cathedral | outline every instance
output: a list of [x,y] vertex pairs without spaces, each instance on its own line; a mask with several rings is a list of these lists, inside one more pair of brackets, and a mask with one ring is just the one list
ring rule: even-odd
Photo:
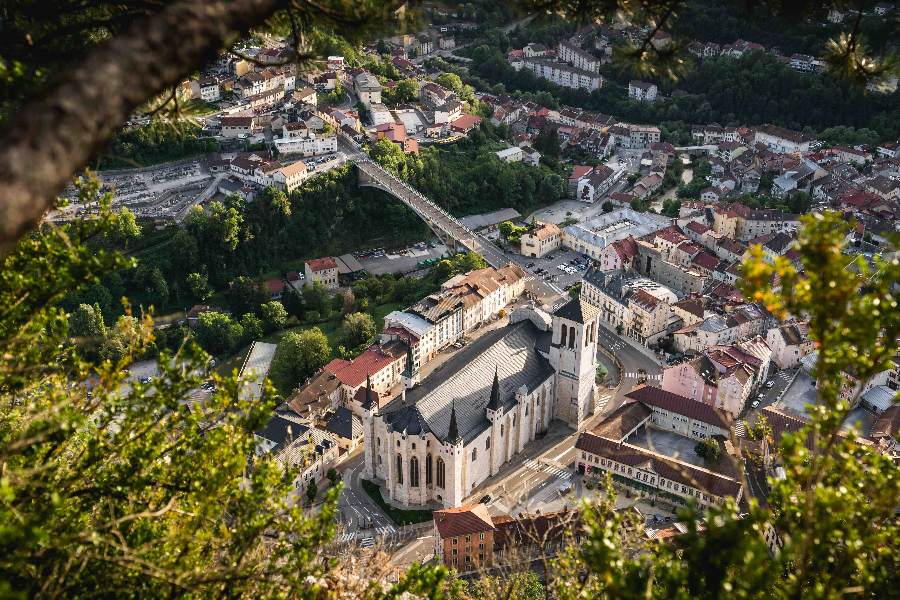
[[523,308],[512,312],[507,325],[485,333],[420,382],[418,372],[409,353],[400,394],[382,407],[370,401],[363,405],[365,476],[384,481],[391,499],[408,506],[420,506],[433,501],[445,507],[459,507],[477,486],[496,473],[556,418],[577,430],[597,408],[596,371],[596,343],[599,309],[575,298],[551,315],[538,308]]

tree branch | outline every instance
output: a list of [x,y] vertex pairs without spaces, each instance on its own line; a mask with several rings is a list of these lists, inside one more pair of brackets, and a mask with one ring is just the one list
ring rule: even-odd
[[178,83],[198,65],[213,58],[220,49],[229,45],[236,36],[260,24],[275,11],[289,4],[288,0],[178,0],[159,13],[135,23],[129,30],[92,50],[81,63],[62,72],[34,97],[24,105],[0,140],[0,253],[7,254],[21,236],[34,228],[73,174],[100,152],[119,126],[131,112],[149,98]]

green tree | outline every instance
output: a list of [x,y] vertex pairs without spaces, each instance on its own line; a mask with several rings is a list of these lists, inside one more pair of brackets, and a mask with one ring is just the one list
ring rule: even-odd
[[341,310],[342,314],[346,316],[354,313],[358,312],[358,304],[355,296],[352,291],[348,291],[342,298],[342,305]]
[[637,212],[645,212],[646,208],[643,203],[640,199],[635,197],[631,200],[630,205],[631,209]]
[[160,308],[168,304],[169,300],[169,287],[165,277],[159,268],[154,268],[151,273],[150,278],[150,284],[153,292],[154,302],[156,306]]
[[435,79],[435,82],[444,87],[453,91],[458,95],[460,95],[463,88],[463,84],[461,78],[457,75],[453,73],[444,73]]
[[293,316],[299,319],[303,317],[303,301],[302,297],[292,286],[288,286],[286,291],[281,298],[282,303],[289,316]]
[[302,288],[302,295],[305,308],[308,311],[314,311],[322,318],[328,318],[331,310],[330,305],[330,300],[327,289],[321,282],[317,281],[311,284],[307,283]]
[[508,239],[513,230],[514,226],[512,222],[506,221],[499,224],[499,233],[504,239]]
[[614,210],[614,206],[612,202],[608,200],[602,204],[602,209],[604,213],[608,213],[613,211]]
[[195,297],[202,302],[207,299],[212,295],[213,291],[208,284],[207,276],[205,274],[197,273],[190,273],[187,278],[187,283]]
[[127,248],[133,242],[139,239],[142,233],[140,226],[137,224],[134,212],[124,207],[117,210],[113,217],[109,228],[105,233],[106,237],[115,243]]
[[241,325],[232,321],[227,315],[215,312],[206,312],[199,315],[198,323],[196,329],[197,342],[209,353],[219,355],[229,352],[243,338],[243,331]]
[[69,316],[69,336],[73,338],[98,339],[102,339],[106,333],[106,329],[101,311],[98,304],[90,305],[82,304]]
[[712,438],[705,438],[696,444],[694,451],[697,455],[712,463],[718,461],[720,453],[720,448],[718,442]]
[[289,332],[280,343],[272,367],[278,373],[296,383],[300,382],[319,371],[327,362],[331,351],[326,337],[316,326],[311,329],[300,332]]
[[370,156],[383,167],[395,173],[400,173],[401,166],[405,165],[406,158],[402,149],[396,144],[386,139],[381,139],[371,146],[370,152]]
[[396,103],[408,103],[417,99],[419,92],[419,82],[411,78],[400,80],[392,91],[392,95]]
[[277,330],[283,329],[287,320],[288,316],[287,312],[281,302],[277,301],[271,301],[261,306],[262,319],[266,332],[270,333]]
[[314,480],[311,479],[308,484],[306,490],[306,497],[311,504],[315,499],[318,492],[318,487]]
[[370,315],[363,313],[355,313],[349,315],[344,319],[343,326],[343,333],[346,346],[350,348],[355,348],[366,342],[372,338],[376,331],[374,320]]
[[234,281],[226,296],[233,316],[238,319],[247,313],[258,314],[260,306],[268,301],[268,294],[257,285],[253,280],[247,277],[238,277]]
[[248,343],[252,341],[260,339],[264,335],[263,322],[257,317],[251,313],[247,313],[242,316],[240,320],[243,336],[243,342]]
[[327,470],[326,477],[332,484],[332,485],[336,485],[338,478],[338,474],[337,470],[333,467],[332,467]]

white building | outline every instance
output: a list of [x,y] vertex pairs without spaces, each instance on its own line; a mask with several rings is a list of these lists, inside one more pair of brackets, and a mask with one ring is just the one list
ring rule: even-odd
[[201,99],[208,102],[215,102],[221,100],[220,88],[217,80],[213,77],[204,77],[191,82],[191,88],[193,99]]
[[485,334],[475,343],[462,350],[441,369],[417,385],[418,373],[405,373],[402,393],[380,409],[371,403],[363,408],[366,476],[384,482],[390,499],[405,505],[422,505],[434,501],[446,507],[460,506],[476,487],[495,474],[556,418],[577,429],[596,409],[596,347],[597,309],[577,299],[565,304],[552,317],[552,327],[547,326],[547,314],[537,309],[521,309],[512,314],[509,325]]
[[337,151],[337,136],[333,134],[316,134],[311,132],[304,136],[298,135],[279,138],[274,140],[275,145],[280,154],[285,155],[295,155],[310,156],[328,153]]
[[648,83],[637,80],[633,80],[629,82],[629,97],[641,101],[646,101],[651,102],[656,99],[658,90],[656,85],[652,83]]
[[565,63],[541,56],[524,58],[524,67],[533,71],[535,76],[543,78],[564,87],[575,88],[583,88],[589,91],[598,90],[602,87],[602,78],[599,73],[594,72],[569,66]]
[[564,40],[559,43],[558,52],[558,56],[567,63],[571,62],[574,67],[587,71],[599,73],[600,64],[600,60],[594,56],[568,41]]

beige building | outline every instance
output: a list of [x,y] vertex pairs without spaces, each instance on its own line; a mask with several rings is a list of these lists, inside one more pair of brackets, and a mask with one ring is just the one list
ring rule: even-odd
[[317,281],[322,283],[330,290],[336,289],[338,285],[337,263],[333,257],[324,257],[307,261],[304,266],[304,270],[307,282],[312,283]]
[[532,258],[541,257],[557,249],[561,246],[561,232],[557,225],[552,223],[543,223],[537,222],[535,228],[525,233],[521,237],[521,247],[520,251],[523,256],[532,257]]

